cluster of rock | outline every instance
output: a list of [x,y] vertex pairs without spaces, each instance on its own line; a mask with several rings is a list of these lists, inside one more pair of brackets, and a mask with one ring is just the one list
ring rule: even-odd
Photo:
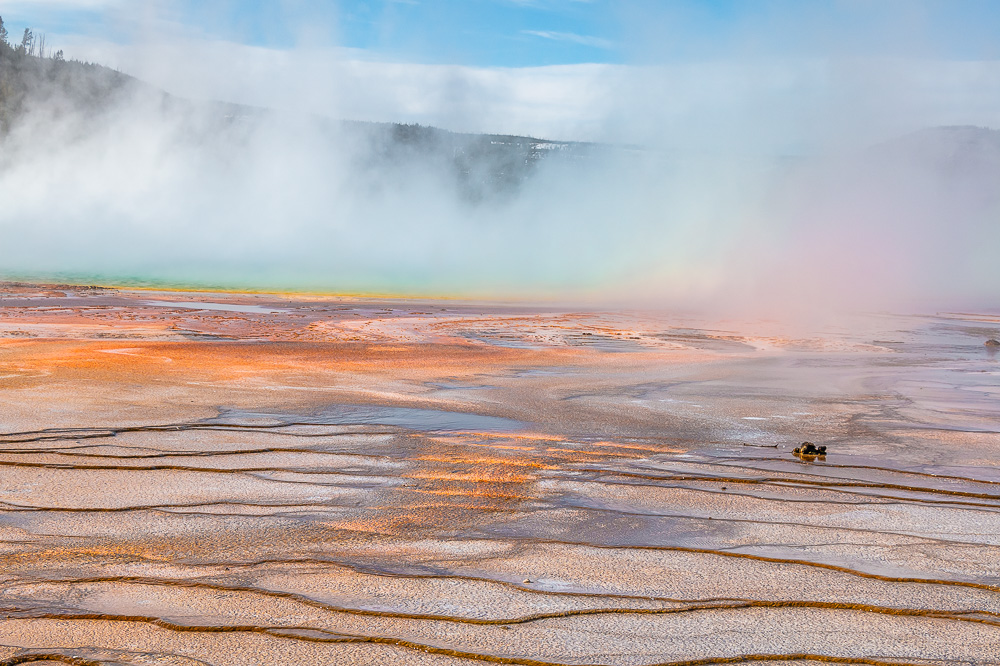
[[804,442],[799,447],[794,448],[793,453],[797,455],[808,456],[826,456],[827,446],[817,446],[810,442]]

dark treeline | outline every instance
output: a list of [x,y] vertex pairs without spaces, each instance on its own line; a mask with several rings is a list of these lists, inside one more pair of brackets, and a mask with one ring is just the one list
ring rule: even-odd
[[514,193],[531,175],[542,161],[557,156],[564,158],[584,158],[592,153],[592,144],[555,142],[522,136],[486,134],[465,134],[417,124],[344,122],[345,130],[366,134],[372,149],[364,153],[366,163],[360,166],[391,172],[395,165],[404,165],[416,162],[433,162],[453,180],[462,196],[470,202],[492,200],[498,195]]

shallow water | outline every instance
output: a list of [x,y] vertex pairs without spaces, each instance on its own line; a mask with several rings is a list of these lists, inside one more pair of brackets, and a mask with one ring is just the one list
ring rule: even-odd
[[248,412],[239,410],[222,409],[218,418],[208,422],[223,424],[238,424],[242,422],[264,420],[286,425],[295,424],[328,425],[386,425],[428,432],[481,432],[508,433],[526,430],[528,425],[518,420],[472,413],[404,407],[370,405],[331,404],[305,414]]
[[167,301],[149,300],[144,302],[145,305],[156,307],[176,308],[183,309],[217,311],[246,313],[265,314],[281,313],[283,310],[268,308],[256,305],[190,301]]

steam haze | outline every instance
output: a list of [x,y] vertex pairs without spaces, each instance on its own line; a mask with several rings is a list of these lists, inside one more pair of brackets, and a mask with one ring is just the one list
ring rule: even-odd
[[[7,275],[228,287],[582,300],[798,315],[817,309],[912,309],[996,307],[1000,279],[1000,140],[1000,116],[1000,61],[972,39],[959,54],[937,42],[927,18],[944,5],[923,3],[848,3],[852,24],[827,26],[824,16],[774,12],[734,23],[723,40],[675,44],[696,19],[646,3],[625,3],[618,13],[617,61],[491,67],[447,52],[445,62],[403,59],[331,43],[300,10],[283,15],[295,46],[243,44],[227,37],[181,29],[173,4],[142,10],[117,2],[103,16],[128,38],[49,32],[49,44],[68,56],[113,66],[150,84],[124,86],[98,106],[84,107],[70,94],[35,91],[3,137],[0,176],[0,270]],[[553,140],[516,179],[494,151],[472,152],[474,137],[454,134],[395,146],[393,128],[340,120],[427,124],[460,133],[511,134]],[[797,31],[792,45],[763,48],[791,26]],[[458,154],[471,155],[460,173],[453,167]],[[323,15],[321,25],[339,25],[336,12]]]

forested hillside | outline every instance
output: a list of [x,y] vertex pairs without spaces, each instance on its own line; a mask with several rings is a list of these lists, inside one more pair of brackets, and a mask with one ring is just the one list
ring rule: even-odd
[[[279,115],[269,110],[217,102],[192,102],[172,96],[130,76],[101,65],[64,59],[62,51],[47,52],[43,39],[27,30],[15,44],[4,32],[0,18],[0,114],[0,135],[7,135],[20,123],[48,124],[71,115],[97,131],[109,123],[122,122],[123,116],[108,112],[125,109],[138,97],[158,102],[155,106],[170,117],[170,124],[188,125],[192,141],[207,130],[210,135],[220,127],[231,129],[234,124],[252,127]],[[336,137],[352,136],[351,144],[368,147],[358,153],[358,167],[382,174],[382,178],[391,180],[416,165],[436,171],[453,183],[465,199],[475,202],[514,192],[534,171],[539,161],[557,155],[574,159],[585,157],[593,150],[588,144],[555,142],[519,136],[456,133],[436,128],[409,124],[356,122],[314,117],[310,121],[331,137],[330,150],[338,149]]]
[[45,50],[44,37],[37,37],[27,28],[16,44],[11,43],[0,18],[0,131],[6,133],[17,120],[36,108],[43,108],[55,113],[64,113],[75,110],[92,111],[108,107],[126,89],[139,83],[132,77],[99,65],[65,60],[61,50],[51,54]]

